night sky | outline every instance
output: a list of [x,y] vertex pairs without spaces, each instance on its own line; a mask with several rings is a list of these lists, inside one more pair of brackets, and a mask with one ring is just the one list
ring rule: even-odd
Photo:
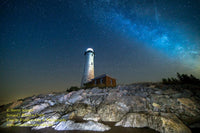
[[84,52],[89,46],[95,50],[95,76],[106,73],[117,79],[117,84],[128,84],[136,82],[149,81],[159,81],[163,78],[176,76],[176,72],[190,74],[200,78],[200,0],[93,0],[12,0],[1,0],[0,3],[0,104],[7,103],[14,100],[36,94],[63,91],[72,86],[80,86],[84,65]]

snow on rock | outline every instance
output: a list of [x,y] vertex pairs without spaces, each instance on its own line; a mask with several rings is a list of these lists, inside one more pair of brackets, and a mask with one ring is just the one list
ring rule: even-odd
[[90,121],[89,121],[85,123],[75,123],[74,121],[70,120],[66,121],[62,121],[57,125],[53,127],[56,130],[83,130],[98,131],[103,131],[110,130],[110,127],[101,123]]

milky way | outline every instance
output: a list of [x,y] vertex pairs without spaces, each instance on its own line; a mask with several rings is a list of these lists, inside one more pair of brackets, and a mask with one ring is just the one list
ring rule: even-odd
[[[166,19],[159,20],[159,16],[158,9],[156,0],[150,2],[142,1],[117,1],[111,1],[107,0],[103,1],[102,0],[98,1],[90,2],[83,3],[88,7],[89,7],[88,12],[90,12],[91,17],[98,25],[105,26],[116,32],[117,32],[126,37],[132,40],[136,40],[142,42],[143,44],[156,49],[165,53],[169,58],[179,60],[184,66],[194,70],[194,72],[200,72],[200,56],[199,37],[197,41],[195,41],[191,38],[187,36],[186,31],[177,25],[174,26],[174,20],[169,20],[165,22]],[[151,5],[149,9],[149,4]]]

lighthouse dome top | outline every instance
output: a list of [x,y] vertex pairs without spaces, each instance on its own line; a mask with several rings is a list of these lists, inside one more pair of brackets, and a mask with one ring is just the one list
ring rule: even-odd
[[92,51],[90,52],[94,52],[95,51],[91,48],[87,48],[86,51],[87,52]]
[[85,52],[85,54],[89,52],[92,52],[94,55],[94,50],[91,48],[87,48]]

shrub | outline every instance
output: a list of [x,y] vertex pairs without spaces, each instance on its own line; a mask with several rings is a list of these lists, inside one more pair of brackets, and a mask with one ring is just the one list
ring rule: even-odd
[[76,91],[80,90],[80,88],[76,86],[71,86],[70,88],[66,90],[67,92]]

